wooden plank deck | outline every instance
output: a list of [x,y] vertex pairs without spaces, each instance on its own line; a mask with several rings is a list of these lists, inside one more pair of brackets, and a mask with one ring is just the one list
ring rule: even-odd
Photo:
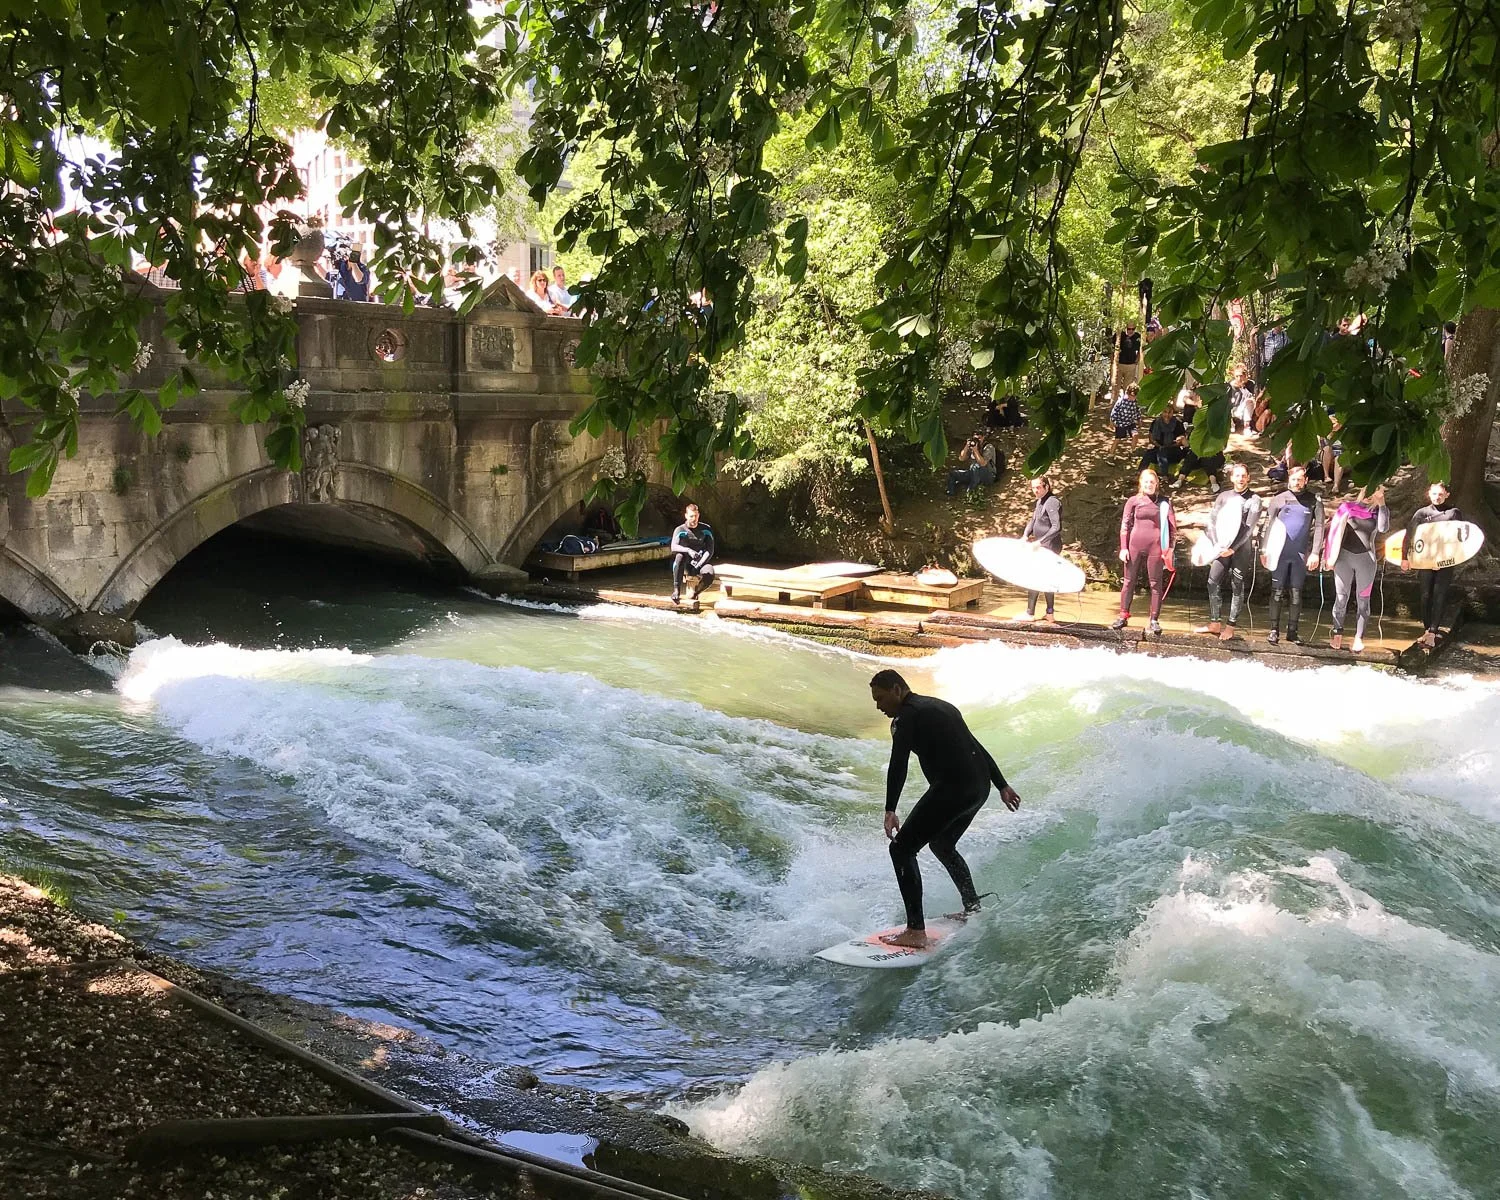
[[756,571],[753,578],[737,578],[719,574],[718,579],[720,590],[727,598],[758,597],[773,598],[778,604],[790,604],[795,600],[810,600],[814,609],[824,609],[830,600],[841,599],[845,608],[852,609],[865,589],[865,580],[857,578],[842,578],[818,579],[777,573]]
[[934,585],[921,583],[914,576],[883,573],[864,577],[868,598],[876,603],[925,608],[929,610],[949,610],[972,607],[982,598],[986,585],[985,579],[962,579],[952,585]]
[[655,542],[635,542],[605,546],[591,555],[569,555],[552,552],[535,551],[526,565],[539,569],[560,572],[570,581],[576,582],[582,572],[670,559],[672,553],[669,545]]

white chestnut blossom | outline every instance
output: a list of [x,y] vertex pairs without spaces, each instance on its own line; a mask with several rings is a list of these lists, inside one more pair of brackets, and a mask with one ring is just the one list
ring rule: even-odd
[[664,238],[678,232],[684,223],[683,215],[678,211],[655,212],[647,218],[644,224],[645,231],[652,236],[658,238]]
[[1351,290],[1358,291],[1368,289],[1379,295],[1384,295],[1390,283],[1405,267],[1405,257],[1400,247],[1391,241],[1383,241],[1373,246],[1370,251],[1356,259],[1344,272],[1345,283]]
[[133,371],[138,373],[145,370],[150,364],[153,353],[153,347],[150,343],[144,342],[138,345],[133,361]]
[[598,469],[598,478],[619,479],[625,478],[628,469],[626,457],[624,451],[617,447],[610,447],[601,457]]
[[298,379],[287,385],[283,392],[290,407],[300,409],[305,408],[310,389],[310,383],[304,379]]
[[780,100],[780,107],[785,111],[791,113],[797,113],[803,110],[811,97],[813,89],[808,87],[791,89],[783,93]]
[[1371,31],[1378,40],[1401,42],[1414,38],[1419,31],[1422,19],[1425,14],[1425,5],[1422,0],[1388,0],[1374,12],[1371,23]]

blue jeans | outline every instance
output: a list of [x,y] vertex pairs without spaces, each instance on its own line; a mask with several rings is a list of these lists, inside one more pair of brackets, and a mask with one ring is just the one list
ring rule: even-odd
[[995,468],[980,464],[969,467],[953,469],[949,473],[947,483],[947,494],[952,497],[956,491],[967,491],[976,486],[986,486],[994,483],[996,478]]

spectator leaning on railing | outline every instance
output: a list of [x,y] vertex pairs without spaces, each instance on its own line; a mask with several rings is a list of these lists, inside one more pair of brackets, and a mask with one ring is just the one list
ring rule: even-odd
[[551,315],[567,315],[567,310],[552,299],[550,293],[550,284],[547,273],[543,270],[538,270],[533,273],[527,293],[528,298],[544,313]]
[[548,289],[548,295],[554,305],[571,315],[571,310],[576,301],[577,297],[567,286],[565,269],[560,265],[554,265],[552,272],[552,281]]

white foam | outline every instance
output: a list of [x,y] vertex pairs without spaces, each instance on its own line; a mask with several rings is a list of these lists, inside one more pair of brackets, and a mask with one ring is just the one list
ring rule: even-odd
[[[673,1109],[713,1143],[733,1151],[832,1161],[897,1182],[969,1197],[1044,1194],[1055,1163],[1070,1163],[1073,1189],[1100,1195],[1162,1178],[1148,1148],[1161,1147],[1181,1169],[1206,1169],[1267,1194],[1300,1178],[1277,1160],[1320,1150],[1328,1175],[1399,1183],[1409,1195],[1463,1196],[1430,1144],[1379,1130],[1369,1118],[1325,1121],[1315,1082],[1321,1076],[1352,1101],[1352,1083],[1339,1077],[1351,1047],[1375,1046],[1371,1059],[1395,1087],[1425,1088],[1424,1071],[1448,1076],[1451,1104],[1491,1116],[1500,1113],[1500,959],[1396,917],[1343,879],[1331,859],[1314,857],[1293,874],[1322,892],[1324,902],[1301,915],[1278,905],[1276,877],[1248,871],[1229,875],[1214,893],[1179,890],[1156,901],[1121,948],[1108,986],[1014,1025],[989,1023],[934,1039],[899,1038],[868,1049],[832,1052],[768,1067],[732,1094]],[[1260,1143],[1256,1113],[1272,1111],[1306,1117],[1306,1141],[1277,1149]],[[1138,1155],[1128,1150],[1130,1130],[1145,1121],[1151,1130]],[[1111,1155],[1101,1155],[1101,1141],[1121,1124]]]
[[777,911],[792,911],[778,883],[805,840],[843,840],[839,808],[859,808],[869,815],[863,830],[873,845],[878,835],[878,746],[801,732],[599,683],[587,676],[401,655],[371,657],[340,650],[252,651],[226,646],[191,647],[166,639],[138,649],[116,685],[127,701],[148,704],[177,732],[212,753],[236,755],[279,777],[338,826],[461,885],[485,906],[547,944],[571,943],[567,954],[622,960],[665,947],[722,961],[765,949],[751,933]]
[[1132,705],[1176,708],[1226,716],[1343,760],[1421,792],[1450,800],[1492,820],[1500,820],[1500,767],[1493,730],[1500,728],[1500,684],[1467,676],[1420,679],[1353,665],[1284,671],[1251,660],[1220,663],[1180,657],[1144,659],[1103,650],[984,643],[939,651],[927,664],[937,692],[969,711],[990,707],[1016,721],[1046,693],[1062,692],[1058,700],[1083,717],[1123,713]]

